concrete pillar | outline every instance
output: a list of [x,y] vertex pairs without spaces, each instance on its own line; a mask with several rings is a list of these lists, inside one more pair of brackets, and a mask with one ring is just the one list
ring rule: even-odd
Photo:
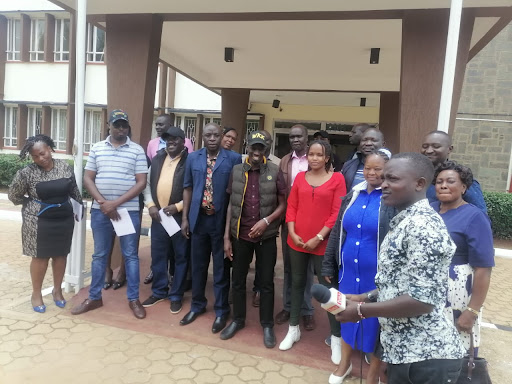
[[222,113],[221,117],[223,126],[234,127],[238,134],[238,139],[233,150],[234,150],[240,153],[242,148],[243,142],[245,138],[247,112],[250,94],[250,89],[240,89],[227,88],[222,89],[221,96]]
[[[5,72],[5,67],[7,56],[6,52],[7,48],[7,28],[8,22],[6,17],[0,14],[0,35],[6,38],[0,38],[0,100],[4,99]],[[0,141],[3,137],[3,132],[0,136]],[[3,139],[2,144],[3,146]]]
[[68,154],[72,154],[75,131],[75,102],[76,80],[76,16],[72,13],[70,13],[69,40],[69,54],[68,77],[68,95],[67,118],[67,129],[66,152]]
[[21,150],[25,143],[27,138],[27,134],[28,112],[28,108],[26,104],[19,104],[17,112],[17,149]]
[[166,108],[174,108],[175,101],[176,83],[176,71],[168,66],[168,72],[167,79],[168,83],[167,87],[167,91]]
[[385,146],[390,149],[392,153],[397,153],[399,150],[400,137],[399,120],[399,92],[381,92],[380,95],[379,122],[379,128],[385,136]]
[[3,149],[4,147],[4,141],[3,139],[5,131],[5,108],[4,104],[0,104],[0,149]]
[[44,52],[44,61],[49,62],[54,62],[55,38],[55,17],[51,14],[46,13],[45,16],[45,29]]
[[30,62],[30,44],[31,24],[31,20],[29,16],[25,14],[21,14],[21,21],[20,25],[21,29],[20,41],[21,39],[20,52],[20,58],[22,62]]
[[51,117],[52,111],[50,106],[44,106],[43,105],[42,110],[41,132],[41,133],[50,137],[51,137]]
[[129,116],[132,130],[131,134],[132,140],[146,148],[148,142],[151,138],[154,104],[162,27],[162,20],[159,15],[151,14],[106,15],[106,46],[108,53],[107,71],[108,111],[119,108],[125,110]]
[[196,131],[195,135],[196,139],[194,145],[194,149],[196,150],[201,148],[202,146],[203,139],[202,139],[204,123],[204,115],[200,114],[197,114],[196,123]]
[[[424,135],[430,131],[437,129],[439,109],[449,17],[449,9],[433,9],[431,10],[405,10],[402,25],[401,80],[399,102],[399,126],[400,134],[399,151],[418,151]],[[461,40],[464,43],[459,45],[459,55],[457,60],[456,79],[454,86],[454,99],[459,98],[469,49],[469,40],[471,36],[474,17],[471,12],[464,12],[462,17]],[[452,113],[452,120],[456,115]]]
[[100,135],[101,140],[104,140],[109,135],[108,120],[108,112],[106,108],[103,108],[102,111],[102,118],[101,137]]

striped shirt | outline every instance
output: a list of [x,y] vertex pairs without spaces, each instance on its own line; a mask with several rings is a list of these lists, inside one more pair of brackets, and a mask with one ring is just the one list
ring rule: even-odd
[[[125,194],[129,190],[136,184],[135,174],[148,174],[147,162],[145,153],[141,146],[135,143],[128,138],[126,143],[116,148],[111,144],[109,135],[106,140],[96,143],[91,149],[85,169],[96,172],[95,183],[98,190],[105,199],[110,200],[114,200]],[[139,211],[139,197],[137,196],[121,205],[117,208],[125,208],[129,211]],[[98,203],[94,200],[92,208],[100,208]]]

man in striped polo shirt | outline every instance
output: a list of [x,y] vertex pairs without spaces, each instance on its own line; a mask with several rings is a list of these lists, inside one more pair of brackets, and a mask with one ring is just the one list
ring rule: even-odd
[[127,284],[127,295],[130,308],[137,319],[145,318],[146,313],[139,300],[139,273],[138,240],[140,231],[139,204],[139,195],[145,188],[148,169],[145,153],[141,146],[131,141],[129,137],[130,127],[127,114],[121,110],[113,110],[109,117],[109,124],[110,134],[105,140],[95,144],[89,154],[84,176],[84,186],[94,199],[91,211],[91,224],[94,240],[94,253],[92,257],[92,280],[89,292],[89,298],[73,309],[70,313],[77,315],[97,308],[103,305],[101,294],[105,275],[105,268],[112,245],[114,236],[114,230],[111,220],[116,221],[120,219],[118,209],[126,208],[134,226],[136,233],[120,237],[121,250],[125,261]]

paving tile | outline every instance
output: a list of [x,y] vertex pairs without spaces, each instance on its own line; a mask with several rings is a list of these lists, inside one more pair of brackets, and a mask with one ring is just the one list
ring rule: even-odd
[[171,357],[171,353],[166,350],[162,348],[155,348],[157,349],[152,349],[150,353],[145,357],[150,361],[167,360]]
[[267,372],[276,372],[280,370],[282,366],[282,364],[278,364],[278,363],[272,360],[266,359],[261,359],[263,360],[259,361],[256,367],[258,370],[264,373]]
[[167,361],[163,361],[159,360],[160,361],[152,361],[150,365],[147,369],[147,371],[151,374],[152,378],[155,374],[169,374],[173,369],[173,368]]
[[282,376],[277,372],[269,372],[265,374],[265,375],[261,382],[261,383],[266,384],[288,384],[288,379]]
[[8,326],[10,330],[14,331],[15,330],[27,330],[34,327],[35,325],[36,324],[25,321],[22,321],[20,320]]
[[251,366],[256,366],[258,362],[258,360],[252,356],[251,355],[243,354],[236,354],[236,355],[233,361],[233,364],[240,367]]
[[192,369],[188,366],[176,366],[172,371],[171,375],[172,379],[176,380],[185,379],[193,379],[197,374],[197,372]]
[[122,382],[126,384],[139,383],[147,383],[149,382],[151,377],[149,373],[145,370],[138,368],[140,369],[131,369],[127,371],[125,375],[121,378]]
[[223,377],[227,375],[236,375],[240,372],[240,368],[232,363],[230,362],[220,362],[214,370],[215,373]]
[[298,369],[297,370],[297,366],[290,364],[283,364],[283,365],[280,371],[281,375],[288,378],[298,377],[302,377],[304,374],[302,370]]
[[32,335],[25,338],[25,339],[21,341],[21,344],[25,346],[26,345],[39,345],[43,344],[48,340],[42,335]]
[[222,377],[211,372],[206,370],[204,370],[199,372],[197,376],[194,378],[194,382],[198,384],[216,383],[220,383],[222,381]]
[[239,376],[239,378],[245,381],[254,380],[260,380],[265,376],[263,375],[265,374],[253,367],[242,367],[240,372],[238,376]]
[[223,350],[222,349],[215,351],[215,352],[211,357],[212,360],[218,362],[229,361],[233,361],[235,358],[236,354],[234,352],[227,350]]

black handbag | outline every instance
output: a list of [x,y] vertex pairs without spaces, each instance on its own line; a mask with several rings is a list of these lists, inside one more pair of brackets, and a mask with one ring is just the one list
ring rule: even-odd
[[488,370],[488,363],[485,359],[480,357],[474,358],[474,350],[473,333],[471,333],[470,340],[470,344],[469,355],[463,358],[462,367],[461,372],[457,381],[457,384],[492,384],[491,378],[490,378]]

